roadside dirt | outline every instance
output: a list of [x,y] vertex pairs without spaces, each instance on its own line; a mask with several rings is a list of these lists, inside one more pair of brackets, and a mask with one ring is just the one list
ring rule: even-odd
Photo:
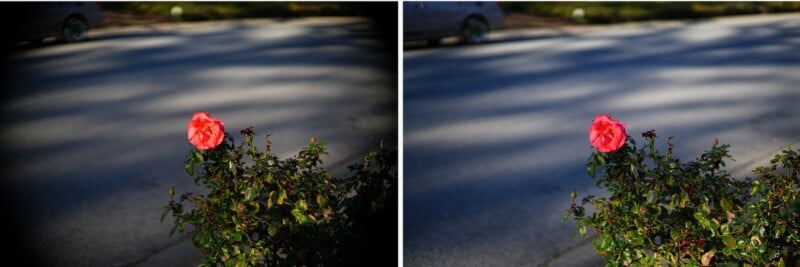
[[518,13],[510,13],[505,16],[504,22],[504,26],[506,29],[529,28],[535,28],[554,27],[574,25],[576,24],[568,19],[564,18],[542,17],[534,16]]
[[142,14],[138,14],[122,13],[110,11],[104,11],[103,23],[102,27],[124,26],[137,25],[146,25],[158,23],[171,22],[178,22],[178,20],[173,18],[166,15]]

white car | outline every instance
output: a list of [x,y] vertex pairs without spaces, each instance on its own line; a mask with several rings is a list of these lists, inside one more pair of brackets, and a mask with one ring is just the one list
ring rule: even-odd
[[18,19],[12,30],[11,36],[14,42],[28,41],[36,43],[40,42],[46,38],[52,37],[56,37],[67,42],[76,42],[86,40],[89,29],[101,25],[103,17],[103,12],[99,5],[94,2],[14,2],[0,4],[6,10],[3,12],[9,12],[16,15]]
[[403,2],[403,21],[404,41],[416,41],[425,40],[432,44],[438,44],[443,37],[458,36],[461,42],[470,44],[486,42],[490,30],[502,28],[504,14],[497,2],[471,2],[459,1],[457,2]]

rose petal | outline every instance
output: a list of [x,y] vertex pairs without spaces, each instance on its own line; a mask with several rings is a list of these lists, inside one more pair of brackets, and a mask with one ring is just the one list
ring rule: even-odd
[[612,119],[610,115],[606,114],[600,114],[595,117],[593,122],[590,126],[589,133],[589,142],[600,152],[614,152],[623,146],[627,138],[625,131],[626,125],[616,120]]
[[187,136],[190,143],[200,150],[207,150],[215,148],[221,143],[224,138],[224,122],[210,115],[206,112],[196,112],[187,125]]

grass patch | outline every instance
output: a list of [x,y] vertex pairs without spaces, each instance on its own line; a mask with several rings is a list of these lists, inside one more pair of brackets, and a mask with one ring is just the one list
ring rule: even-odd
[[225,19],[268,17],[292,17],[315,16],[363,16],[368,15],[368,5],[363,5],[353,2],[335,2],[331,3],[319,2],[302,2],[298,3],[290,2],[102,2],[101,7],[106,11],[129,14],[170,17],[173,6],[182,8],[182,13],[177,19],[185,21],[203,21]]
[[[568,19],[580,24],[599,24],[638,21],[673,19],[696,19],[730,15],[794,12],[800,11],[800,2],[501,2],[500,6],[507,14],[518,13],[535,16]],[[575,16],[576,10],[583,9],[583,16]]]

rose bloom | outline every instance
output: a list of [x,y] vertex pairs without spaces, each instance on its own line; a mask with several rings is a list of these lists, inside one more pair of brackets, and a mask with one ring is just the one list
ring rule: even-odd
[[200,150],[208,150],[216,148],[222,141],[225,135],[223,122],[215,117],[209,115],[208,112],[196,112],[188,124],[188,139],[190,143]]
[[589,129],[589,142],[600,152],[616,152],[626,141],[626,133],[625,131],[626,125],[616,120],[612,119],[610,115],[606,114],[602,114],[596,116]]

